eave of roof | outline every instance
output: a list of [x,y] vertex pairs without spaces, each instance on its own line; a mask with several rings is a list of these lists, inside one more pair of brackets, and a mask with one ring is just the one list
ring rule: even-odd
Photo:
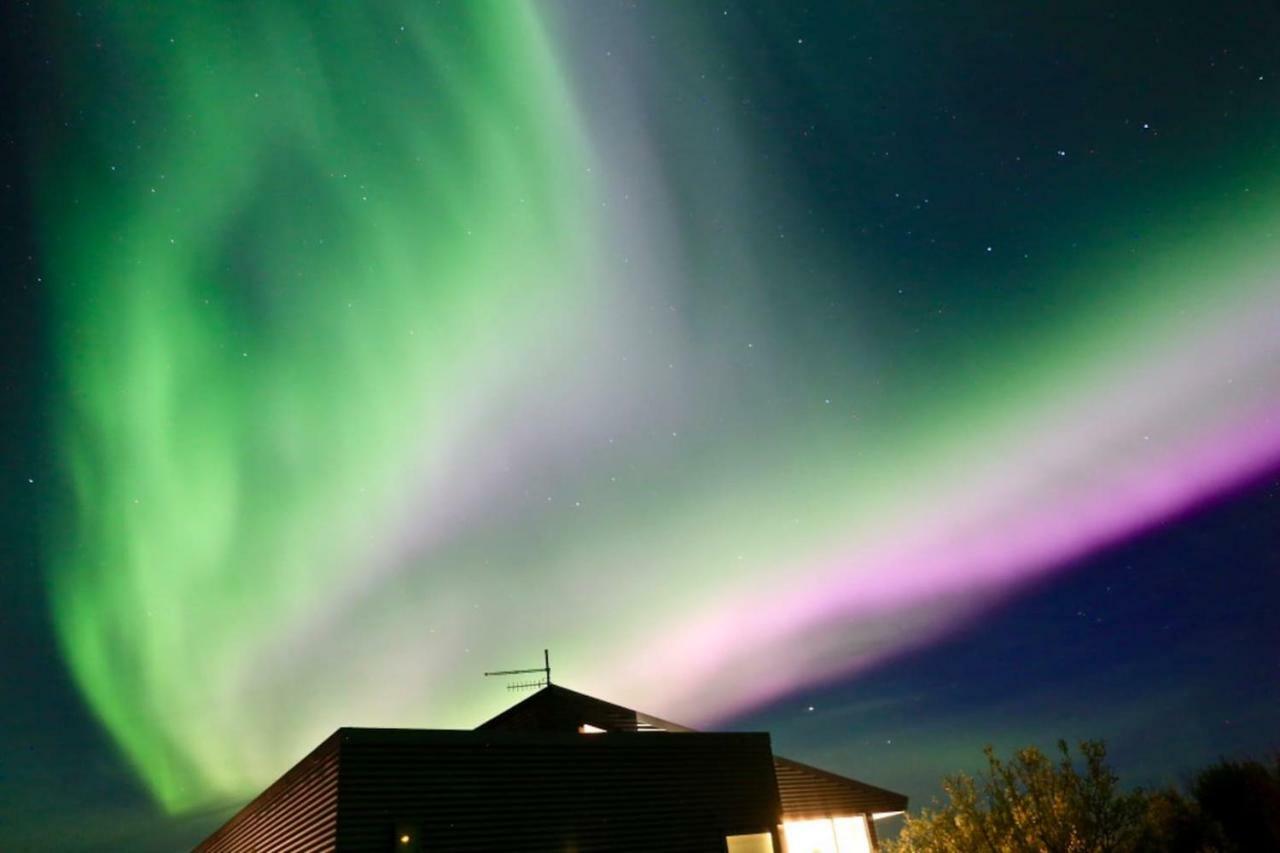
[[783,808],[783,820],[797,820],[905,811],[909,799],[904,795],[823,770],[813,766],[775,755],[774,762],[778,786]]

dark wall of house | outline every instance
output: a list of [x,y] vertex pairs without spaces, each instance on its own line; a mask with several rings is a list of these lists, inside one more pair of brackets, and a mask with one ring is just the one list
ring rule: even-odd
[[[338,851],[516,850],[545,851],[663,850],[723,852],[727,834],[768,831],[777,825],[781,810],[768,734],[615,732],[595,735],[350,729],[340,731]],[[401,835],[410,836],[408,845],[398,842]]]
[[287,851],[299,853],[306,851],[329,851],[334,850],[338,808],[339,768],[339,734],[335,733],[195,849],[199,853],[267,853],[271,851]]

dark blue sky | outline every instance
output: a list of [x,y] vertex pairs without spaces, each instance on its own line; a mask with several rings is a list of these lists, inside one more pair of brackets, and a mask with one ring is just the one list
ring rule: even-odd
[[886,664],[865,678],[804,693],[735,722],[746,729],[771,729],[778,752],[830,765],[911,793],[918,806],[937,794],[938,766],[974,770],[982,766],[981,747],[991,743],[1005,752],[1030,744],[1049,750],[1057,740],[1106,739],[1113,764],[1126,784],[1152,787],[1180,783],[1196,768],[1219,758],[1269,754],[1280,746],[1280,629],[1273,610],[1280,592],[1280,529],[1273,523],[1280,508],[1280,479],[1268,478],[1242,494],[1073,566],[1048,581],[1018,592],[963,632]]

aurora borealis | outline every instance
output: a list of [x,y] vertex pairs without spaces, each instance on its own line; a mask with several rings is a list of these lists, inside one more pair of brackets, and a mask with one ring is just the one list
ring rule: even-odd
[[[497,1],[458,3],[92,3],[31,14],[25,73],[56,97],[16,96],[34,266],[47,348],[37,369],[45,465],[7,472],[23,488],[41,488],[33,601],[88,718],[98,721],[129,774],[166,814],[180,817],[244,800],[340,725],[469,727],[510,700],[479,672],[530,661],[546,646],[568,685],[692,724],[732,722],[812,690],[849,685],[970,630],[1035,587],[1232,498],[1280,470],[1280,61],[1266,47],[1280,20],[1261,5],[1228,22],[1199,6],[1004,12],[912,3],[893,8]],[[1272,636],[1237,638],[1275,665]],[[1155,574],[1128,595],[1155,594]]]

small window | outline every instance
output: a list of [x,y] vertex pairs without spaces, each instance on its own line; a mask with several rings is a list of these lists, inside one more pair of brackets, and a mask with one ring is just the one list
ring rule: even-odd
[[728,853],[774,853],[773,838],[769,832],[728,836],[726,840]]
[[582,723],[578,728],[578,732],[582,734],[592,734],[605,733],[606,730],[588,723]]

